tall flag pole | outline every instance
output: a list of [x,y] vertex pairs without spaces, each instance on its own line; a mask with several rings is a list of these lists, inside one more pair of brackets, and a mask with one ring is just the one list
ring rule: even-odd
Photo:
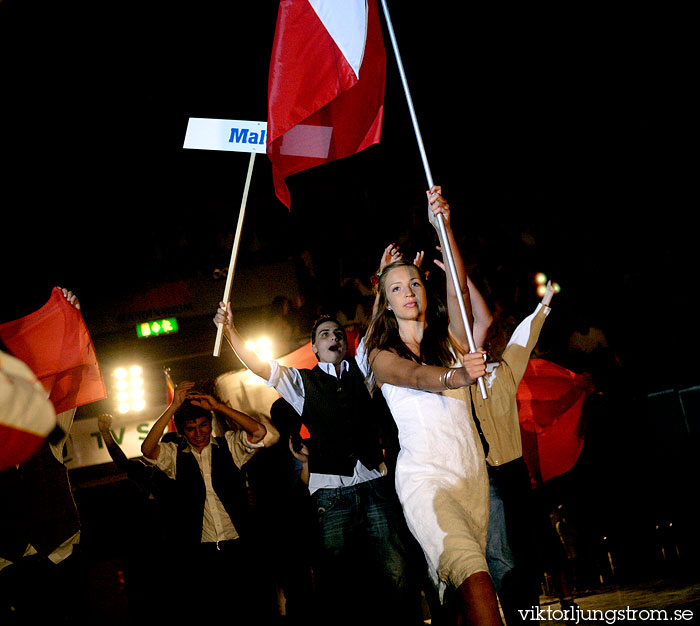
[[[430,213],[430,222],[438,231],[441,247],[445,257],[452,282],[456,293],[461,315],[468,341],[470,352],[475,352],[476,348],[465,304],[462,295],[462,290],[456,268],[445,226],[443,216],[439,213],[436,220]],[[433,188],[434,184],[431,172],[412,100],[392,23],[387,5],[386,0],[381,0],[387,26],[394,52],[415,133],[429,188]],[[478,383],[483,400],[488,398],[483,378],[479,378]]]

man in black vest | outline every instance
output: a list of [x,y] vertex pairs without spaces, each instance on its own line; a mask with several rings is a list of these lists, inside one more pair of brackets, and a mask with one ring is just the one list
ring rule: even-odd
[[[192,382],[184,382],[177,385],[172,403],[154,424],[141,447],[142,453],[175,482],[165,507],[170,527],[167,534],[172,538],[173,548],[166,571],[174,576],[174,603],[171,607],[179,617],[194,617],[211,608],[211,603],[225,599],[232,618],[236,616],[241,624],[270,623],[277,610],[273,590],[260,588],[260,563],[256,562],[255,542],[259,540],[250,525],[248,492],[243,466],[261,448],[274,444],[279,438],[276,429],[226,405],[210,395],[196,392]],[[236,425],[219,438],[212,435],[212,410],[221,413]],[[179,441],[161,441],[161,436],[172,417],[180,436]]]
[[224,334],[239,358],[250,370],[276,389],[294,409],[310,433],[310,438],[304,442],[309,452],[309,487],[318,515],[320,549],[314,570],[320,601],[320,622],[338,624],[353,623],[410,625],[422,623],[418,592],[414,592],[407,565],[403,516],[384,460],[377,407],[365,383],[367,373],[363,359],[346,358],[348,345],[344,328],[332,317],[322,317],[314,324],[311,335],[312,348],[319,362],[313,369],[299,369],[283,366],[275,361],[264,361],[246,347],[245,342],[233,325],[230,305],[221,304],[214,321],[223,324]]

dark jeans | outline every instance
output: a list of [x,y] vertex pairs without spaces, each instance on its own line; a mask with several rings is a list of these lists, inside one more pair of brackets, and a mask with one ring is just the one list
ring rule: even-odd
[[486,557],[508,625],[527,622],[521,618],[518,609],[531,609],[539,604],[539,579],[536,525],[536,512],[529,474],[522,457],[497,467],[489,467],[490,495],[490,514]]
[[317,509],[320,532],[320,547],[315,566],[317,589],[320,595],[322,615],[328,623],[352,623],[415,624],[420,616],[420,595],[407,558],[405,521],[391,480],[385,477],[348,487],[318,490],[312,495]]

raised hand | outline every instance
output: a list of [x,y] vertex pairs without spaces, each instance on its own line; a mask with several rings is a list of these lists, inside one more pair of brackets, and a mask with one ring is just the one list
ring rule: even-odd
[[213,396],[206,394],[202,394],[193,393],[186,396],[194,405],[210,411],[219,409],[220,404]]
[[98,417],[98,428],[101,433],[109,432],[111,428],[113,417],[109,414],[103,414]]
[[170,406],[175,410],[181,406],[187,397],[188,394],[192,389],[195,385],[195,382],[185,381],[180,383],[176,385],[172,402]]
[[433,186],[427,193],[429,208],[432,214],[431,222],[436,223],[438,214],[442,214],[446,228],[450,225],[450,209],[449,205],[442,195],[442,190],[440,186]]
[[63,288],[57,286],[57,288],[61,290],[63,295],[69,303],[73,306],[78,310],[80,310],[80,304],[77,296],[67,289]]
[[223,326],[229,328],[233,326],[233,322],[232,311],[230,302],[225,303],[220,301],[214,320],[215,325],[223,324]]
[[379,270],[380,272],[388,265],[402,258],[402,253],[401,253],[398,245],[391,243],[385,249],[382,254],[379,266]]

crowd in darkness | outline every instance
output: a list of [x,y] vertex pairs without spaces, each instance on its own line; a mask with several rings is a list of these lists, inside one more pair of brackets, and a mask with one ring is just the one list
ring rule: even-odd
[[[664,463],[667,459],[652,440],[659,427],[648,422],[646,399],[649,391],[678,383],[693,385],[693,372],[661,372],[651,381],[638,357],[645,315],[629,316],[630,305],[618,306],[645,281],[645,265],[629,267],[615,276],[616,284],[598,280],[606,273],[601,260],[581,267],[569,258],[556,223],[548,227],[520,220],[467,227],[469,216],[456,214],[455,222],[460,224],[458,243],[469,273],[493,311],[495,323],[507,337],[538,301],[533,276],[541,271],[562,285],[553,317],[547,323],[533,354],[575,371],[590,374],[595,389],[584,409],[585,446],[578,464],[571,472],[550,482],[539,494],[550,515],[553,535],[565,550],[568,572],[561,580],[578,593],[595,587],[615,575],[605,562],[614,556],[617,576],[647,569],[656,558],[658,542],[692,551],[698,546],[688,538],[693,518],[684,498],[675,498],[670,475],[648,476],[642,459],[648,452]],[[172,583],[164,573],[173,557],[156,492],[164,487],[142,463],[121,458],[116,450],[113,460],[128,479],[76,491],[75,495],[84,530],[80,549],[86,568],[74,574],[89,593],[116,608],[113,616],[101,615],[105,623],[117,623],[122,611],[153,619],[179,610],[176,601],[153,602],[153,596],[168,598]],[[341,219],[346,212],[316,232],[312,229],[313,215],[279,214],[281,227],[265,232],[261,216],[249,220],[249,235],[238,260],[243,266],[292,261],[296,267],[300,298],[273,297],[266,320],[272,334],[293,344],[308,336],[308,330],[319,314],[332,314],[352,337],[363,334],[371,317],[374,295],[371,277],[377,269],[374,256],[365,252],[383,245],[363,230],[362,224]],[[252,458],[246,467],[252,516],[259,533],[259,558],[269,566],[255,571],[261,582],[255,596],[261,607],[260,618],[273,622],[283,610],[289,623],[304,619],[314,596],[313,546],[315,527],[313,504],[300,475],[299,460],[288,447],[277,445]],[[225,230],[207,234],[173,228],[150,252],[165,276],[210,280],[212,270],[227,265],[233,234]],[[441,283],[445,279],[431,261],[439,256],[436,234],[426,226],[425,206],[408,206],[401,228],[391,236],[407,257],[425,249],[428,282]],[[634,479],[641,469],[652,492],[667,492],[663,500],[642,503],[642,482]],[[637,502],[625,513],[616,502],[622,492]],[[273,423],[283,440],[290,434],[284,423]],[[151,557],[155,550],[162,556],[153,575]],[[552,583],[552,572],[541,571],[543,586]],[[116,571],[120,577],[110,593],[109,576]],[[679,440],[680,450],[689,450],[687,441]],[[485,347],[499,353],[496,343]]]

